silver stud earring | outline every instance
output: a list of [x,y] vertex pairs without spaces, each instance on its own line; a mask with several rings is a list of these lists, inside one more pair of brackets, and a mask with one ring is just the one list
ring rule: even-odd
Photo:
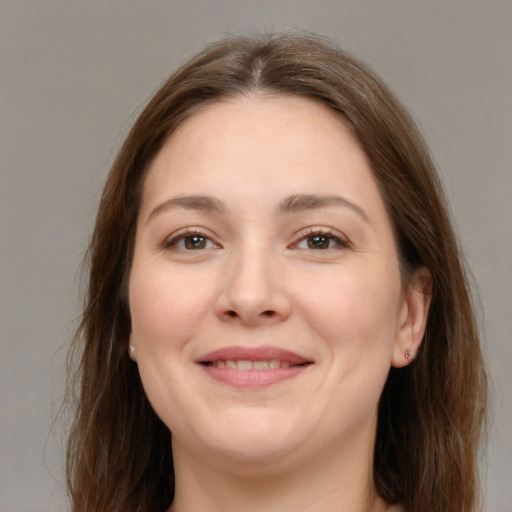
[[136,349],[135,349],[134,345],[129,344],[131,345],[129,345],[130,354],[133,358],[134,357],[136,353]]

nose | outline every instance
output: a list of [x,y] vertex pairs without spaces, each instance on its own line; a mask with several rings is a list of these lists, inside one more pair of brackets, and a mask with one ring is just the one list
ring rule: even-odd
[[287,319],[291,311],[291,304],[286,290],[284,273],[275,260],[277,258],[261,248],[253,247],[230,259],[227,263],[228,268],[223,279],[222,290],[218,297],[216,307],[217,316],[224,321],[234,322],[247,326],[254,326],[279,323]]

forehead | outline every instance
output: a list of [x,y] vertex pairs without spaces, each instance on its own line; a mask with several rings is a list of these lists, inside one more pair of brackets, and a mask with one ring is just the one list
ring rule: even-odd
[[[256,93],[250,95],[238,96],[209,103],[184,121],[169,138],[164,146],[178,143],[204,134],[204,130],[210,130],[208,140],[203,140],[203,144],[215,138],[227,137],[233,142],[244,138],[256,142],[268,142],[267,136],[270,132],[276,137],[272,146],[279,145],[283,146],[294,141],[296,146],[308,141],[307,147],[314,144],[327,145],[334,135],[337,146],[345,141],[353,145],[353,149],[364,155],[363,151],[345,119],[338,113],[321,101],[309,97],[260,93]],[[305,151],[307,146],[302,145]]]
[[176,185],[192,182],[196,176],[203,184],[206,177],[214,177],[218,181],[254,180],[262,184],[266,177],[284,180],[293,179],[299,187],[302,178],[312,178],[307,172],[314,170],[319,186],[323,181],[339,179],[340,173],[345,175],[345,180],[361,177],[368,181],[374,181],[366,156],[359,143],[342,117],[321,102],[303,97],[266,95],[259,94],[211,103],[189,118],[171,135],[155,158],[149,170],[146,188],[152,188],[150,184],[163,174],[171,175]]

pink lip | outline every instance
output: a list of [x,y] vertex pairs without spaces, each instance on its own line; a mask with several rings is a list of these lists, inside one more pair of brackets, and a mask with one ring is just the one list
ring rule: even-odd
[[214,362],[222,360],[245,360],[258,361],[276,359],[283,361],[287,361],[292,365],[299,365],[313,362],[293,352],[279,348],[267,346],[257,347],[240,347],[234,346],[219,349],[199,357],[194,361],[197,363],[203,363]]
[[[201,356],[195,360],[214,380],[238,388],[253,388],[266,387],[295,377],[311,366],[313,362],[293,352],[275,347],[238,347],[226,347]],[[228,360],[238,361],[243,360],[255,361],[276,360],[289,362],[290,367],[265,370],[240,370],[233,368],[217,368],[208,364]]]

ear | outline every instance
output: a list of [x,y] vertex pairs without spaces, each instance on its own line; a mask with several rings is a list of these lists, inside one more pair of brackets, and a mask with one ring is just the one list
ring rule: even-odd
[[398,331],[394,347],[392,361],[392,366],[399,368],[408,365],[414,358],[418,352],[422,341],[426,326],[431,299],[432,291],[432,281],[430,271],[425,267],[420,267],[414,271],[404,292],[404,296],[399,319]]
[[134,335],[130,334],[128,350],[129,356],[134,362],[137,362],[136,351],[136,350],[133,339],[133,336]]

